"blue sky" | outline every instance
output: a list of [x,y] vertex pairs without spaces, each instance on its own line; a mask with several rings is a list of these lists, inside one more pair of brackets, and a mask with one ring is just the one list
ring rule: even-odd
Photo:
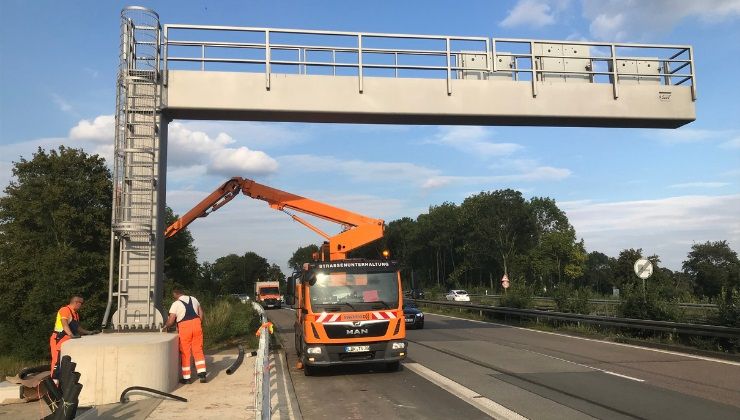
[[[678,270],[692,243],[724,239],[740,251],[740,85],[733,71],[740,66],[740,0],[691,1],[687,0],[565,0],[469,1],[459,4],[429,0],[421,2],[275,1],[219,1],[137,2],[158,11],[163,23],[180,23],[420,34],[687,44],[694,45],[698,82],[697,121],[677,130],[570,128],[391,126],[197,121],[175,121],[171,126],[167,203],[181,214],[228,177],[239,175],[388,221],[405,216],[415,217],[432,205],[448,201],[459,203],[473,192],[515,187],[530,196],[552,196],[566,212],[589,251],[598,250],[614,256],[622,249],[632,247],[660,255],[665,265]],[[39,145],[46,148],[64,144],[107,156],[111,155],[120,8],[132,4],[114,1],[5,1],[0,2],[0,186],[10,181],[12,161],[31,155]],[[297,246],[319,242],[319,238],[283,215],[245,197],[191,226],[201,260],[212,260],[227,253],[253,250],[283,267]]]

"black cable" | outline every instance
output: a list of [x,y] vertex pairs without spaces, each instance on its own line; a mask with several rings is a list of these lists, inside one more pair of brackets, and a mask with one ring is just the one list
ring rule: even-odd
[[127,402],[128,400],[125,395],[130,391],[134,390],[138,390],[150,392],[156,394],[177,400],[183,402],[188,402],[187,399],[176,395],[150,388],[141,386],[133,386],[125,389],[122,393],[120,397],[120,402],[123,403]]
[[44,372],[49,370],[50,368],[48,364],[44,364],[46,365],[41,365],[33,367],[27,367],[21,370],[18,375],[20,379],[26,379],[26,376],[33,373],[39,373]]
[[226,373],[229,375],[233,374],[239,367],[241,364],[244,358],[244,349],[242,345],[238,345],[238,356],[237,358],[232,365],[228,368],[227,367]]

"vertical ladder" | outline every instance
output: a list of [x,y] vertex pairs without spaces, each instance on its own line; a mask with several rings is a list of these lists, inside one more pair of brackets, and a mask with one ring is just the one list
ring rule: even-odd
[[106,325],[113,301],[117,303],[117,309],[111,320],[115,329],[152,329],[161,326],[163,319],[158,307],[157,284],[157,243],[163,232],[158,232],[159,200],[165,197],[159,197],[160,140],[159,129],[161,104],[160,37],[159,19],[155,12],[141,7],[129,7],[122,10],[121,37],[121,53],[117,87],[116,127],[114,153],[114,192],[113,201],[111,259],[112,266],[116,257],[113,253],[117,242],[118,273],[117,284],[115,288],[114,269],[110,271],[109,300],[103,324]]

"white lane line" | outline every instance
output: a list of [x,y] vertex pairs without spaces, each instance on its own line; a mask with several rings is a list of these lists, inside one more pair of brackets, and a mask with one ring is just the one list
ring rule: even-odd
[[476,392],[434,371],[418,363],[404,363],[403,366],[408,369],[454,395],[488,415],[496,419],[511,420],[527,420],[527,418],[491,400],[480,395]]
[[539,355],[567,363],[583,367],[608,374],[620,377],[639,382],[644,382],[645,380],[629,376],[606,370],[592,366],[572,361],[554,356],[542,353],[527,349],[519,349],[527,352]]
[[438,314],[431,312],[429,313],[437,316],[461,320],[484,324],[488,324],[518,329],[531,332],[559,336],[574,339],[601,343],[653,352],[673,355],[700,360],[725,364],[736,366],[740,366],[740,362],[736,362],[732,361],[713,358],[672,351],[639,346],[628,344],[581,337],[552,332],[513,326],[499,323],[475,320],[447,315]]

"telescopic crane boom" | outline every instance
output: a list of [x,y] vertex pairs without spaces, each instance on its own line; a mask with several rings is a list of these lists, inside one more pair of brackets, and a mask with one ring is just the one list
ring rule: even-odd
[[[258,183],[253,180],[239,177],[234,177],[222,185],[167,228],[164,235],[168,238],[176,234],[198,218],[207,216],[220,208],[233,199],[240,191],[251,198],[267,202],[270,207],[276,210],[283,211],[296,221],[302,224],[323,237],[328,241],[328,248],[329,260],[333,261],[346,259],[349,252],[375,240],[382,238],[384,230],[384,221],[365,216],[307,198]],[[332,237],[302,218],[290,212],[292,210],[342,225],[344,231]]]

